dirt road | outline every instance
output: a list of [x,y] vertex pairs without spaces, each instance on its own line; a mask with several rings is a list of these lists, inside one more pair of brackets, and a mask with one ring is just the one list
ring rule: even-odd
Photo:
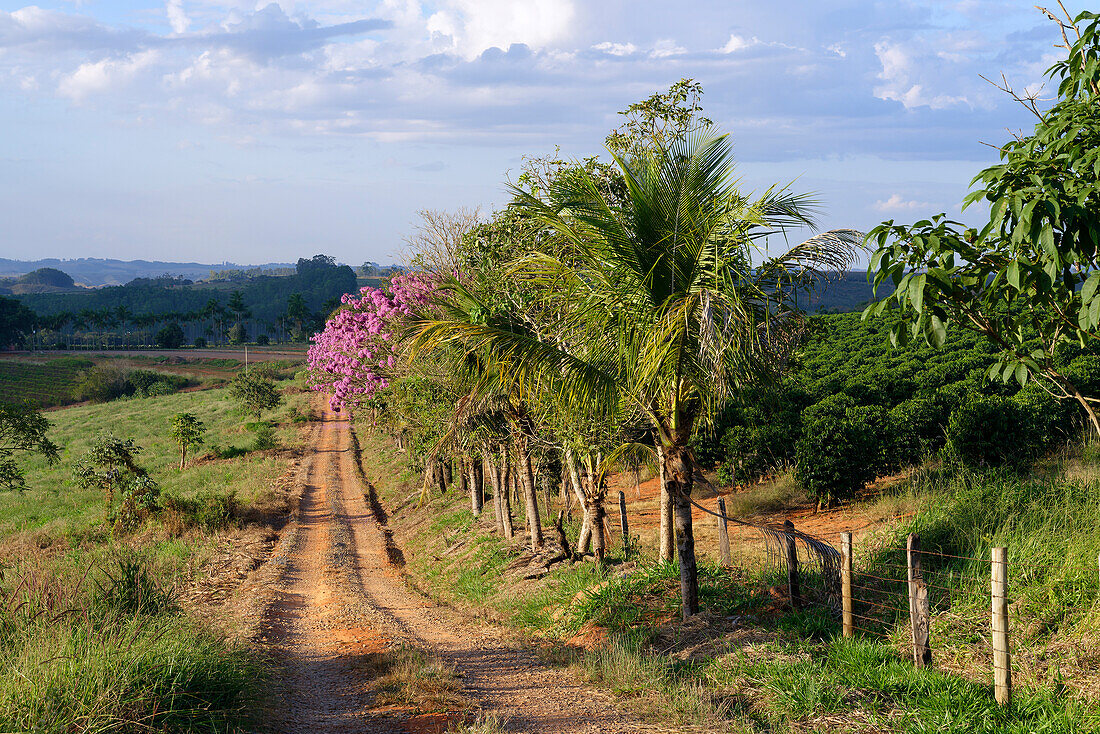
[[606,695],[582,685],[570,672],[548,667],[497,629],[460,617],[454,610],[433,605],[407,588],[392,560],[398,554],[365,497],[365,488],[357,473],[348,422],[328,412],[323,422],[313,428],[315,450],[302,466],[303,489],[299,520],[284,533],[270,563],[283,564],[264,622],[267,641],[286,664],[280,705],[274,714],[276,730],[288,732],[423,732],[444,730],[447,722],[403,719],[373,705],[364,664],[370,654],[397,640],[433,651],[461,672],[469,697],[483,710],[505,717],[508,731],[551,734],[581,732],[631,732],[645,730],[618,711]]

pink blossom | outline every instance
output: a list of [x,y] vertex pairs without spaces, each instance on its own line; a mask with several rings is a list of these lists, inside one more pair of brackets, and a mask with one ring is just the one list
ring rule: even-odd
[[436,280],[423,273],[396,276],[390,280],[389,292],[369,287],[362,288],[359,295],[347,294],[341,297],[342,308],[327,321],[324,330],[312,337],[307,357],[312,390],[329,392],[331,406],[337,411],[346,406],[351,406],[387,387],[398,362],[392,338],[404,317],[413,313],[414,309],[427,303],[436,289]]

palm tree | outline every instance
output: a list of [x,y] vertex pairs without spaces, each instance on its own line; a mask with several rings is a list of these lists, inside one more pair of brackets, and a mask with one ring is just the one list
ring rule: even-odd
[[513,265],[513,272],[569,307],[545,310],[556,322],[545,325],[538,335],[492,323],[425,321],[417,325],[419,342],[459,342],[489,356],[512,379],[553,389],[575,406],[626,406],[643,414],[653,427],[665,485],[673,501],[684,618],[698,612],[698,590],[691,512],[694,463],[688,444],[700,420],[709,421],[720,403],[738,386],[759,379],[776,366],[774,345],[799,312],[791,296],[811,286],[828,270],[847,270],[863,236],[852,230],[830,231],[812,238],[776,257],[766,255],[766,236],[813,224],[814,200],[775,186],[754,200],[741,193],[733,174],[731,146],[727,138],[701,129],[667,142],[659,142],[631,160],[614,156],[627,188],[625,198],[613,200],[584,168],[555,180],[542,196],[513,188],[519,208],[568,245],[556,254],[534,253]]

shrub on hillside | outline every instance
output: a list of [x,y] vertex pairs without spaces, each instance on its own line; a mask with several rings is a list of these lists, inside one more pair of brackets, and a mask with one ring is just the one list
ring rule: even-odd
[[730,484],[756,481],[777,468],[794,461],[795,442],[799,434],[801,417],[797,406],[789,403],[780,409],[767,414],[756,408],[746,408],[742,423],[730,426],[722,435],[720,450],[721,462],[718,469],[718,480],[724,484]]
[[104,402],[135,395],[142,397],[174,393],[189,383],[184,377],[145,370],[136,370],[126,371],[114,366],[88,368],[79,373],[76,384],[73,389],[73,397],[78,400],[89,400],[93,402]]
[[821,504],[828,505],[837,500],[851,497],[888,467],[892,445],[888,411],[880,406],[859,405],[848,395],[838,393],[806,409],[802,414],[802,432],[795,449],[796,463],[795,478],[803,488]]
[[1012,400],[997,396],[975,395],[952,411],[947,425],[943,455],[949,462],[974,467],[1005,467],[1023,469],[1035,459],[1038,447],[1027,410]]
[[133,389],[126,379],[126,373],[115,367],[93,367],[79,372],[72,393],[73,397],[80,401],[105,402],[119,398],[132,393]]
[[936,451],[943,445],[944,439],[945,410],[930,397],[917,397],[900,403],[889,411],[889,422],[893,433],[892,452],[890,459],[891,466],[897,468],[918,463],[926,456]]

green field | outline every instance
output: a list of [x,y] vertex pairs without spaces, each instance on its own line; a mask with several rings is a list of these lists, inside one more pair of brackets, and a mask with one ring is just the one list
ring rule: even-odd
[[[206,491],[234,491],[245,505],[259,501],[273,479],[285,470],[289,460],[275,457],[268,452],[227,460],[200,461],[181,472],[176,468],[179,460],[178,448],[167,436],[168,418],[178,412],[192,412],[207,424],[206,447],[247,446],[252,439],[234,405],[222,388],[157,397],[126,399],[99,405],[74,407],[48,414],[53,426],[50,437],[62,447],[62,462],[50,468],[39,456],[26,459],[28,491],[21,493],[0,493],[0,539],[18,532],[34,531],[55,538],[77,537],[98,530],[103,514],[101,492],[77,488],[70,483],[71,465],[99,431],[108,431],[121,438],[133,438],[144,449],[139,458],[166,494],[190,497]],[[294,409],[301,408],[307,395],[298,395],[270,416],[276,420],[288,421]],[[294,444],[296,428],[290,423],[276,430],[283,445]]]
[[[294,453],[284,450],[250,451],[256,436],[223,389],[216,389],[74,407],[49,413],[51,438],[62,447],[60,463],[50,466],[40,457],[26,457],[27,491],[0,493],[0,731],[97,732],[170,731],[234,731],[246,728],[263,700],[266,663],[254,649],[233,640],[233,631],[197,619],[178,602],[177,590],[188,586],[207,558],[235,533],[262,533],[285,517],[285,502],[274,490],[274,480],[290,467]],[[160,486],[162,509],[128,532],[105,524],[102,492],[77,488],[69,480],[73,464],[97,434],[106,430],[143,448],[138,459]],[[168,417],[180,412],[192,412],[207,424],[206,443],[184,470],[178,470],[178,447],[167,437]],[[310,395],[295,390],[278,409],[265,417],[274,423],[277,443],[292,449],[300,444],[299,423],[307,418]],[[236,458],[215,458],[213,450]]]
[[91,360],[74,357],[64,357],[41,362],[6,360],[0,360],[0,401],[17,403],[27,401],[39,407],[47,407],[75,402],[71,395],[80,372],[94,365]]

